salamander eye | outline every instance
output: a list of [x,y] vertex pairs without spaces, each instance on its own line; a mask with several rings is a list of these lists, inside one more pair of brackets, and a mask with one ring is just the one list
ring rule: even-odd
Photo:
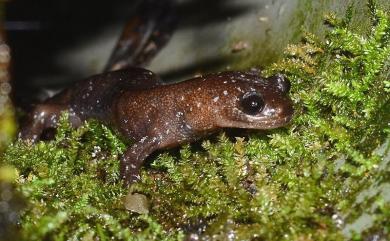
[[241,107],[244,112],[250,115],[255,115],[261,112],[263,109],[265,105],[264,101],[260,94],[259,94],[255,92],[248,92],[244,94],[240,102]]

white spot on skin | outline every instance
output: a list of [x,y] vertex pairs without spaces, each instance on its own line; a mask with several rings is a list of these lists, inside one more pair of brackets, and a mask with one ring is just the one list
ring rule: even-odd
[[199,108],[200,108],[201,104],[200,102],[197,102],[196,106]]
[[217,96],[213,98],[213,101],[216,102],[219,100],[219,96]]
[[267,116],[271,116],[275,114],[276,112],[276,110],[271,108],[267,108],[263,111],[263,115]]
[[223,93],[225,96],[228,95],[228,91],[224,90]]

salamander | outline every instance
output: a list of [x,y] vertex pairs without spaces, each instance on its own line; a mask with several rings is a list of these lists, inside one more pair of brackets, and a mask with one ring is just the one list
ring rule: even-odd
[[156,150],[174,147],[200,139],[223,128],[271,129],[286,125],[293,116],[292,102],[288,95],[291,83],[282,75],[278,74],[265,79],[254,71],[244,72],[233,71],[216,73],[198,77],[174,84],[166,84],[154,73],[141,67],[151,60],[170,39],[176,22],[175,5],[172,0],[161,0],[159,1],[142,1],[122,33],[103,73],[76,82],[70,87],[35,107],[27,117],[26,124],[20,129],[19,138],[34,142],[38,141],[45,129],[56,128],[62,111],[69,112],[69,119],[73,127],[79,127],[85,120],[96,119],[116,130],[122,137],[133,140],[134,144],[128,147],[120,159],[120,174],[126,186],[139,179],[139,171],[145,159]]
[[290,82],[283,75],[277,74],[266,79],[253,72],[242,72],[234,71],[211,74],[190,79],[182,82],[171,84],[166,84],[154,73],[146,69],[135,67],[128,68],[96,75],[78,82],[41,104],[37,105],[28,117],[27,124],[20,130],[19,137],[26,140],[37,141],[46,128],[55,128],[62,111],[68,111],[70,121],[73,127],[78,127],[85,121],[89,119],[96,119],[118,131],[123,137],[133,140],[134,144],[127,148],[120,160],[120,175],[126,185],[131,184],[139,179],[139,171],[145,159],[152,153],[157,150],[179,146],[184,143],[189,143],[226,128],[269,129],[284,126],[290,121],[293,115],[293,106],[288,94],[290,87]]

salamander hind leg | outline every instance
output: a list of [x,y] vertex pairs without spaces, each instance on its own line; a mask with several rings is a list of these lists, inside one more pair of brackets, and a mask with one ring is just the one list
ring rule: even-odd
[[[25,123],[22,127],[19,133],[18,138],[25,140],[29,140],[35,142],[39,140],[44,130],[51,128],[57,128],[57,123],[60,117],[62,111],[66,111],[68,109],[66,105],[46,104],[37,105],[27,118]],[[80,119],[74,114],[72,114],[70,119],[73,126],[79,126],[81,123]]]
[[155,140],[143,140],[142,140],[129,147],[124,153],[120,162],[120,174],[121,178],[124,182],[124,185],[127,186],[139,180],[140,178],[140,169],[146,158],[153,152],[159,148],[159,143]]

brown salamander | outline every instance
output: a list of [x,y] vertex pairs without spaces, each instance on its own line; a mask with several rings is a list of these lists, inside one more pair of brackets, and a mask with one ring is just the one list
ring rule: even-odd
[[226,127],[257,129],[269,129],[286,125],[291,119],[293,115],[292,103],[288,95],[290,84],[288,80],[281,75],[276,75],[269,78],[263,78],[252,72],[223,72],[195,78],[183,82],[172,84],[163,84],[155,74],[148,70],[140,68],[128,68],[96,75],[79,82],[43,103],[36,106],[33,112],[29,115],[27,123],[19,134],[20,138],[35,141],[39,139],[44,129],[56,127],[61,111],[68,111],[70,115],[70,121],[74,127],[80,126],[84,121],[93,118],[98,120],[114,128],[124,137],[134,140],[135,144],[128,147],[121,159],[120,172],[126,184],[130,184],[139,178],[139,170],[147,156],[156,150],[173,147],[196,140]]

